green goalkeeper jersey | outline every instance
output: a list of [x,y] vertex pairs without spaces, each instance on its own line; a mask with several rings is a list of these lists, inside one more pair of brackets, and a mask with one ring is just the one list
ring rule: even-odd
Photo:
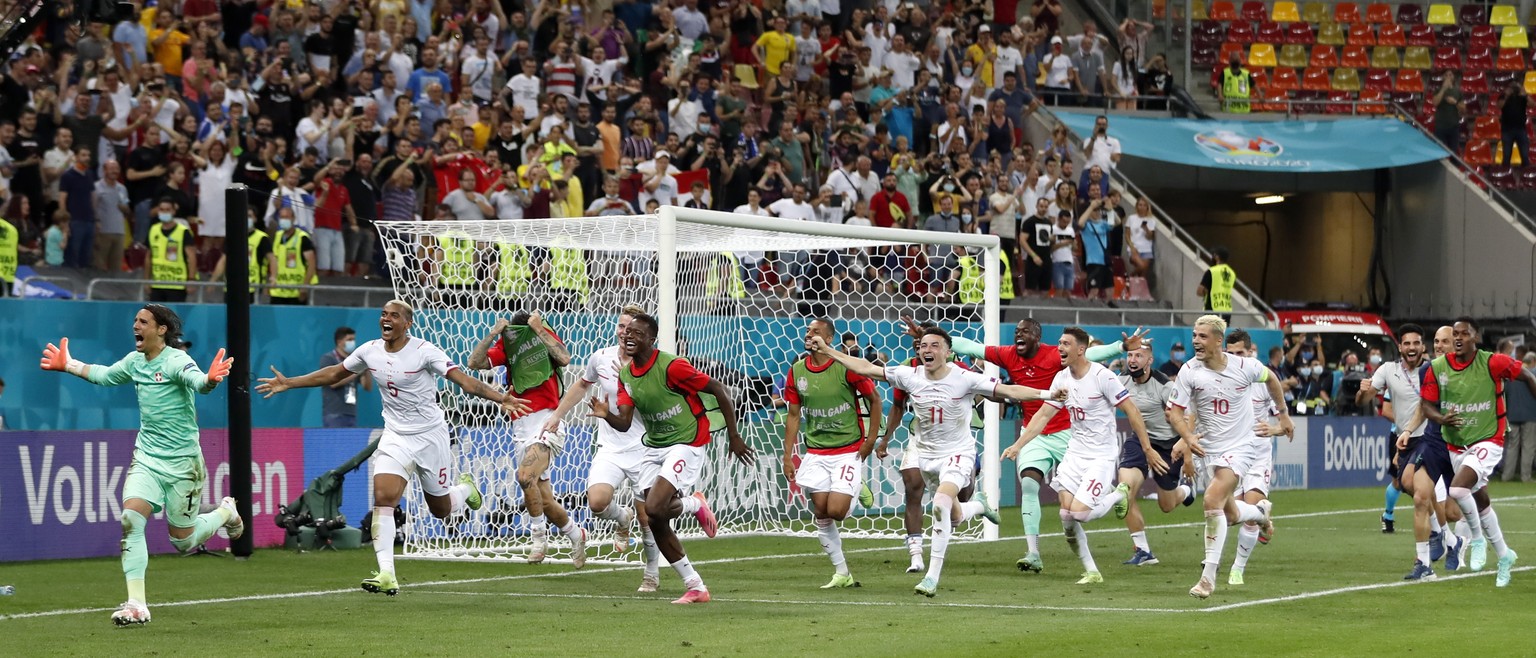
[[135,385],[141,416],[141,425],[136,444],[137,449],[147,455],[159,458],[201,456],[194,394],[211,392],[214,386],[191,358],[182,350],[166,346],[155,359],[149,360],[140,352],[132,352],[110,367],[91,366],[87,380],[99,385],[116,386],[131,382]]

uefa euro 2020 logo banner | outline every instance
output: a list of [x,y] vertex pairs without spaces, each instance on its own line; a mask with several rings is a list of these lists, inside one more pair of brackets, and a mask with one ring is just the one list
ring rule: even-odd
[[1198,146],[1218,161],[1238,159],[1244,160],[1259,159],[1275,159],[1283,153],[1284,149],[1281,144],[1262,136],[1246,136],[1233,131],[1221,130],[1199,133],[1194,136],[1194,140]]

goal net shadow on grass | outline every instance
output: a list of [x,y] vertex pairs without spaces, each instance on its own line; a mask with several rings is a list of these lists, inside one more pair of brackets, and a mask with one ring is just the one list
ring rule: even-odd
[[[965,245],[990,237],[864,228],[868,236],[806,233],[828,226],[769,218],[745,218],[771,228],[715,225],[693,219],[726,214],[668,208],[662,215],[531,220],[378,222],[396,295],[416,309],[413,335],[431,341],[461,365],[496,321],[520,310],[538,311],[571,352],[572,364],[559,371],[564,389],[578,379],[590,353],[613,344],[619,307],[633,302],[655,314],[661,326],[658,348],[681,354],[732,392],[742,433],[758,457],[751,466],[730,458],[722,432],[711,442],[698,486],[717,515],[720,535],[814,535],[809,499],[783,479],[783,382],[788,367],[802,354],[808,320],[825,316],[856,339],[864,355],[901,363],[912,353],[898,318],[905,314],[934,319],[956,334],[982,341],[986,293],[985,248]],[[405,558],[524,561],[531,544],[531,527],[516,480],[511,423],[496,406],[445,384],[438,395],[452,429],[457,470],[473,475],[487,499],[482,509],[445,524],[428,514],[418,489],[412,488],[406,499]],[[614,550],[613,523],[590,515],[585,498],[589,462],[596,449],[596,428],[582,404],[565,417],[565,443],[548,472],[556,498],[589,533],[587,560],[597,563],[629,563],[640,559],[638,550]],[[868,508],[857,503],[843,526],[845,537],[899,539],[904,536],[904,489],[899,472],[907,437],[905,425],[896,432],[886,459],[868,458],[864,474],[875,501]],[[551,533],[548,561],[570,561],[569,542]],[[703,536],[697,522],[688,514],[674,522],[683,538]],[[957,531],[956,539],[983,537],[985,525],[973,520]],[[503,368],[470,373],[498,386],[506,385]],[[612,504],[632,505],[637,492],[625,485]],[[900,237],[956,239],[962,244],[929,244]],[[995,413],[978,410],[977,439],[983,436],[981,417]],[[889,405],[890,387],[880,384],[880,397]]]

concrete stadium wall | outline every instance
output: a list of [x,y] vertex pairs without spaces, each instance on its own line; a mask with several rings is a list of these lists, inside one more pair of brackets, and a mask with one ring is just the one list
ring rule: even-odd
[[1393,170],[1383,254],[1392,286],[1391,315],[1405,317],[1453,317],[1461,315],[1507,318],[1536,316],[1536,235],[1491,201],[1485,192],[1466,184],[1448,163],[1436,162]]

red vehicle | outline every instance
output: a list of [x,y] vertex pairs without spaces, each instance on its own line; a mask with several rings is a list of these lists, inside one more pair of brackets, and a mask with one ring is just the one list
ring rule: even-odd
[[1364,362],[1371,348],[1380,348],[1384,359],[1396,359],[1395,335],[1385,320],[1375,314],[1353,311],[1325,309],[1303,309],[1299,310],[1276,310],[1275,315],[1279,327],[1289,337],[1305,335],[1309,338],[1316,337],[1315,342],[1320,342],[1324,363],[1333,368],[1346,350],[1354,350]]

